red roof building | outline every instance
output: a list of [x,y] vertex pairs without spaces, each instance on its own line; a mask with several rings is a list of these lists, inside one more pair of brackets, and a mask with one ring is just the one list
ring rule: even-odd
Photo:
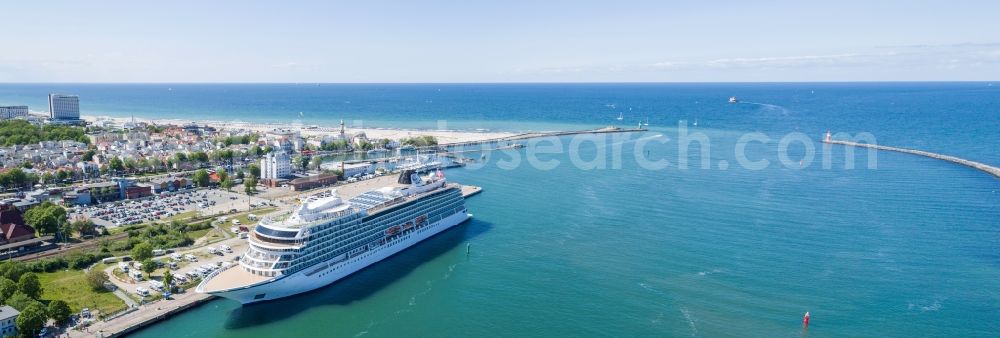
[[28,240],[35,237],[35,229],[25,224],[20,211],[11,204],[0,205],[0,244],[8,244]]

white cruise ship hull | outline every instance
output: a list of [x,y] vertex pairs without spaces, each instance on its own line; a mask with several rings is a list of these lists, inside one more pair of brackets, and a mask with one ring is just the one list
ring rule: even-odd
[[391,242],[348,259],[334,263],[329,261],[299,271],[294,274],[249,286],[209,293],[211,294],[238,301],[243,304],[247,304],[277,299],[311,291],[330,284],[350,275],[355,272],[380,261],[437,234],[469,219],[469,215],[465,213],[456,213],[439,221],[399,236]]

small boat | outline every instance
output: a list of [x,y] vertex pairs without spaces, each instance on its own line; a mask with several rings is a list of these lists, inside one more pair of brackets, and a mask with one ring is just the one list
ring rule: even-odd
[[735,96],[731,96],[728,101],[728,103],[737,103],[739,102]]
[[623,115],[621,112],[617,118],[618,121],[622,121],[623,119]]
[[693,124],[693,126],[698,126],[698,120],[696,119]]
[[644,123],[641,124],[644,126],[648,126],[649,124],[648,119],[648,117]]

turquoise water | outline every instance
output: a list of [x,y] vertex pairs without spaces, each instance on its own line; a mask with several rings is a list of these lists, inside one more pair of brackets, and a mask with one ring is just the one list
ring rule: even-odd
[[[856,170],[844,170],[845,148],[810,143],[817,151],[814,162],[789,166],[780,164],[777,140],[797,130],[818,141],[825,130],[874,133],[880,143],[936,151],[999,165],[1000,91],[983,83],[896,84],[451,85],[452,98],[436,98],[433,103],[452,102],[440,115],[462,128],[508,129],[612,124],[624,105],[648,113],[652,130],[599,146],[585,141],[575,154],[541,154],[540,159],[561,161],[553,170],[540,170],[525,163],[526,149],[517,152],[523,164],[509,170],[500,167],[512,159],[509,153],[490,153],[485,166],[447,171],[450,180],[484,187],[485,191],[467,202],[474,219],[340,282],[312,293],[244,308],[228,300],[213,301],[134,334],[141,337],[466,336],[984,336],[1000,334],[1000,180],[966,167],[906,154],[878,153],[876,170],[865,169],[867,152],[855,151]],[[407,101],[436,91],[437,85],[340,85],[353,93],[351,104],[370,99],[371,107],[343,112],[362,116],[369,108],[373,119],[394,127],[437,121],[435,110],[410,108]],[[636,164],[635,155],[678,162],[676,119],[700,120],[691,130],[711,138],[710,169],[701,169],[693,146],[690,169],[647,170]],[[765,169],[751,170],[737,164],[736,139],[755,130],[769,136],[772,142],[747,146],[747,158],[772,162]],[[601,152],[610,158],[620,144],[621,168],[582,170],[571,163],[577,155],[586,161]],[[132,85],[72,85],[130,102]],[[12,103],[42,85],[0,85],[0,103]],[[218,117],[240,110],[262,111],[227,98]],[[796,164],[805,147],[793,145],[787,152]],[[813,322],[806,332],[801,327],[801,315],[810,310]],[[818,164],[826,151],[832,152],[830,170]],[[747,102],[730,106],[723,102],[732,94]],[[214,92],[234,85],[207,85]],[[93,103],[111,107],[115,100]],[[253,90],[268,93],[266,84]],[[395,116],[408,116],[393,125]]]

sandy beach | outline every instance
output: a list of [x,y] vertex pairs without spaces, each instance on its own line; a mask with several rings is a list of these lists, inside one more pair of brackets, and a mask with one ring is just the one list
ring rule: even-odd
[[[352,135],[358,132],[364,132],[369,139],[378,139],[385,138],[397,140],[407,137],[423,135],[435,136],[440,144],[446,144],[470,142],[507,137],[517,135],[517,133],[503,132],[490,132],[443,130],[396,129],[386,128],[346,128],[346,133]],[[226,130],[238,131],[242,130],[263,133],[275,129],[299,129],[303,137],[328,135],[339,132],[339,127],[327,126],[313,126],[290,124],[197,120],[159,119],[133,118],[136,123],[142,122],[160,125],[183,125],[193,123],[212,126],[221,131]],[[109,121],[114,124],[120,126],[133,119],[119,117],[83,115],[82,119],[91,123],[102,121]]]

